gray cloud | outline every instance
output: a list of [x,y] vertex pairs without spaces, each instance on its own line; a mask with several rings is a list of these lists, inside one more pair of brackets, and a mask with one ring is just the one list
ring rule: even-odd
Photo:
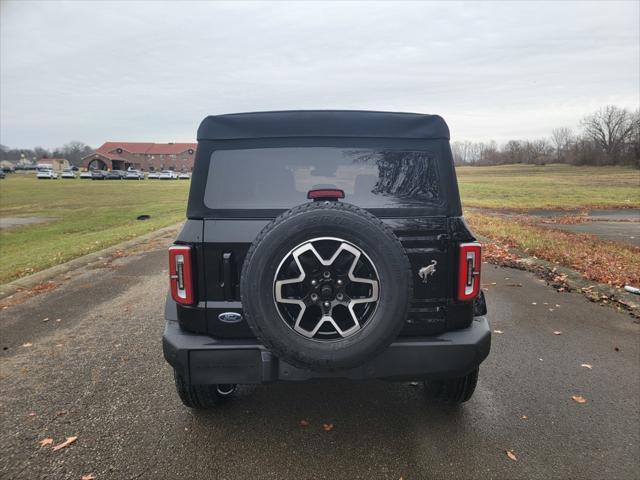
[[554,126],[575,126],[583,115],[609,102],[635,109],[640,103],[640,49],[639,2],[629,2],[367,3],[323,3],[89,2],[7,2],[1,2],[0,55],[0,143],[14,147],[55,146],[76,138],[96,146],[106,140],[193,141],[198,123],[207,114],[261,110],[307,108],[345,108],[413,111],[442,114],[448,121],[455,139],[497,139],[545,136]]

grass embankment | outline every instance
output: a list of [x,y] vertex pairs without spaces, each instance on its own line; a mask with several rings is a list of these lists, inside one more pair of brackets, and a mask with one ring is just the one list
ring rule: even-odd
[[[533,166],[521,165],[508,165],[492,167],[463,167],[457,169],[463,205],[480,209],[464,212],[474,232],[489,238],[499,246],[496,252],[505,252],[502,247],[515,248],[537,257],[581,272],[589,280],[620,286],[627,284],[640,285],[640,248],[603,240],[591,235],[565,232],[540,225],[540,219],[525,215],[527,210],[542,209],[574,209],[640,207],[640,171],[632,168],[612,167],[578,167],[562,165]],[[497,210],[520,210],[524,215],[507,217],[493,214]]]
[[543,166],[525,165],[507,165],[490,167],[457,167],[457,171],[460,190],[464,207],[473,207],[521,210],[536,209],[568,209],[632,207],[640,207],[640,170],[629,167],[580,167],[565,165],[547,165]]
[[569,233],[535,225],[531,220],[521,219],[516,220],[475,213],[470,213],[467,217],[473,232],[488,237],[500,245],[521,250],[530,255],[577,270],[587,279],[619,287],[626,285],[640,285],[640,248],[600,240],[590,235]]
[[[30,176],[13,174],[0,181],[0,217],[47,217],[52,219],[46,223],[0,230],[0,284],[64,262],[172,224],[184,219],[189,181],[114,181],[68,180],[37,180]],[[152,216],[149,220],[140,221],[135,218],[144,214]]]

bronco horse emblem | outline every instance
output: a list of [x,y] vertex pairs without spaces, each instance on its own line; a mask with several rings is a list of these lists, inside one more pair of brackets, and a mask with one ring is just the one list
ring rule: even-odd
[[418,275],[422,280],[423,283],[427,283],[428,278],[429,276],[433,276],[436,272],[436,268],[437,262],[436,260],[432,260],[430,265],[423,267],[418,271]]

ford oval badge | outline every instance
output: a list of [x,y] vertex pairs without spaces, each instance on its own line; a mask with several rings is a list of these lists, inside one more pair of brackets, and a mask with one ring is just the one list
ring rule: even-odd
[[236,312],[224,312],[218,315],[218,319],[222,322],[227,323],[237,323],[243,320],[243,318],[241,314]]

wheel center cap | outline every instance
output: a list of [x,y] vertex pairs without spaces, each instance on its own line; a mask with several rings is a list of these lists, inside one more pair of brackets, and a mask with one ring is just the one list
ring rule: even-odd
[[332,300],[333,298],[333,288],[329,285],[326,285],[326,284],[322,286],[320,291],[321,297],[324,300]]

